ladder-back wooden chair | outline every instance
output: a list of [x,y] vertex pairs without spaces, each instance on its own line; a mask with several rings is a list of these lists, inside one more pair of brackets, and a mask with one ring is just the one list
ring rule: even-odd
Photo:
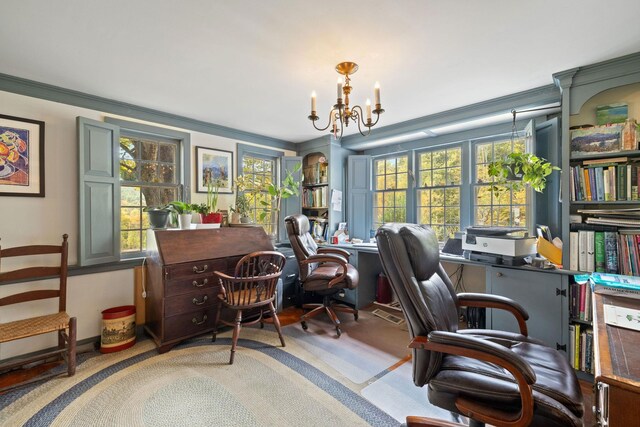
[[[281,253],[274,251],[261,251],[248,254],[238,261],[233,278],[221,272],[215,271],[221,286],[219,297],[222,307],[218,311],[215,329],[213,333],[213,342],[216,338],[218,323],[234,327],[230,360],[229,364],[233,364],[239,333],[242,325],[251,325],[262,321],[265,310],[269,313],[276,329],[283,347],[285,343],[281,331],[280,323],[273,303],[278,281],[285,263],[286,259]],[[219,317],[223,306],[236,311],[235,322],[227,322]],[[249,315],[256,314],[258,318],[243,323],[243,312],[255,311]]]
[[[7,285],[11,283],[59,278],[59,286],[55,289],[48,289],[32,290],[18,293],[0,298],[0,308],[10,305],[51,298],[59,298],[58,311],[55,313],[28,318],[0,324],[0,343],[12,341],[43,334],[58,332],[58,349],[18,360],[13,360],[0,364],[0,372],[4,372],[35,361],[48,359],[54,356],[60,356],[67,361],[67,372],[69,376],[74,375],[76,366],[76,318],[69,316],[66,312],[68,244],[68,235],[64,233],[62,244],[58,246],[52,245],[36,245],[16,247],[4,249],[0,248],[0,285]],[[31,266],[3,272],[1,268],[3,259],[15,257],[26,257],[45,255],[48,254],[60,254],[59,266]],[[12,387],[43,379],[42,375],[32,380],[16,384]]]

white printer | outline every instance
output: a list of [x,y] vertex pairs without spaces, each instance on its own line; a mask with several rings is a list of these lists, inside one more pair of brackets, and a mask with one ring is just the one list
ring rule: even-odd
[[516,265],[525,265],[524,258],[531,255],[535,255],[537,251],[536,241],[536,237],[529,237],[526,228],[504,227],[468,227],[462,237],[462,244],[463,254],[465,258],[478,261],[489,262],[495,264]]

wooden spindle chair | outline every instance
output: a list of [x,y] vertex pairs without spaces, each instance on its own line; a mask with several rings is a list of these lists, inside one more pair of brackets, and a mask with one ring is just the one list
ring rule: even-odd
[[[236,265],[234,278],[216,270],[215,274],[219,280],[221,287],[219,298],[222,306],[236,311],[235,322],[228,322],[220,318],[222,307],[218,310],[216,322],[212,340],[215,341],[217,333],[217,328],[220,323],[233,327],[232,347],[229,364],[233,364],[239,333],[242,325],[250,325],[260,322],[262,326],[265,310],[269,313],[279,336],[282,346],[285,346],[278,317],[275,310],[274,301],[278,280],[282,272],[286,259],[281,253],[274,251],[261,251],[251,253],[243,257]],[[258,310],[258,318],[243,323],[243,312]]]
[[[52,351],[0,364],[0,372],[6,372],[35,361],[48,359],[54,356],[60,356],[67,361],[67,372],[69,376],[74,375],[76,367],[76,317],[71,317],[66,313],[68,245],[68,235],[64,233],[62,244],[58,246],[50,245],[36,245],[16,247],[4,249],[0,248],[0,268],[3,260],[7,258],[36,256],[50,254],[60,254],[60,261],[58,266],[30,266],[0,273],[0,285],[9,285],[16,282],[33,281],[55,278],[59,278],[59,286],[55,289],[45,289],[25,291],[0,298],[0,307],[44,299],[59,298],[58,311],[55,313],[32,317],[0,324],[0,343],[12,341],[43,334],[57,332],[58,336],[58,348]],[[46,378],[41,376],[27,381],[4,388],[4,390]]]

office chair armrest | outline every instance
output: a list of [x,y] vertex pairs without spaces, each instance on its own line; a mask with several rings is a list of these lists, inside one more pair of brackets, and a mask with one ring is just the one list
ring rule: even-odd
[[455,403],[461,413],[470,416],[475,420],[494,425],[514,425],[522,426],[530,424],[533,416],[533,407],[534,403],[531,385],[536,382],[536,375],[527,361],[507,348],[486,340],[445,331],[432,331],[427,337],[417,336],[411,342],[409,347],[473,358],[495,364],[509,371],[517,382],[521,400],[521,409],[518,419],[514,419],[513,415],[493,408],[488,410],[487,406],[475,402],[460,396]]
[[325,253],[330,254],[334,254],[343,256],[347,261],[349,261],[350,253],[346,250],[340,248],[326,247],[320,247],[316,250],[318,254],[323,254]]
[[497,295],[478,293],[460,293],[458,296],[459,305],[467,307],[474,307],[495,308],[505,310],[511,312],[517,320],[521,334],[528,337],[528,330],[526,322],[529,318],[528,312],[520,304],[509,298]]
[[337,276],[328,282],[328,289],[339,283],[343,281],[346,277],[348,268],[346,259],[341,256],[337,255],[329,254],[317,254],[310,256],[306,259],[300,262],[302,264],[317,263],[321,263],[326,262],[335,263],[339,264],[342,268],[342,273]]

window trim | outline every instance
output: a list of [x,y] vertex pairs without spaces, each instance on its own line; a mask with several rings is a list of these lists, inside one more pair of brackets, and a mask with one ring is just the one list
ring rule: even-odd
[[[273,172],[273,182],[279,182],[281,167],[281,161],[285,154],[283,151],[274,150],[261,147],[244,144],[237,144],[237,176],[242,175],[243,173],[243,159],[245,155],[247,155],[265,160],[273,160],[274,162],[275,168]],[[277,220],[276,221],[273,232],[276,236],[279,235],[279,224]]]
[[[178,159],[176,163],[178,166],[177,177],[179,191],[178,192],[184,202],[190,203],[191,197],[191,184],[192,156],[191,137],[190,133],[175,130],[161,127],[109,117],[105,117],[104,122],[115,125],[120,127],[120,137],[125,136],[130,136],[153,139],[164,142],[177,143],[177,155]],[[125,260],[142,257],[146,255],[146,251],[124,252],[120,251],[120,259]],[[118,232],[121,232],[120,224],[117,224]],[[118,206],[120,206],[120,200],[118,200]],[[119,180],[117,185],[121,186]]]
[[[415,152],[407,151],[400,151],[379,156],[372,156],[371,161],[371,189],[372,193],[371,212],[371,226],[376,227],[375,214],[376,194],[379,192],[391,191],[389,190],[382,190],[378,191],[376,188],[376,177],[375,162],[392,158],[407,157],[407,187],[405,190],[406,207],[405,222],[415,222],[415,191],[410,191],[415,188],[414,170],[413,169]],[[402,189],[396,189],[395,191],[402,191]]]
[[[419,223],[419,216],[418,212],[419,206],[419,197],[418,195],[420,190],[458,187],[460,191],[459,217],[460,221],[459,227],[461,232],[466,227],[464,221],[466,216],[465,211],[469,209],[468,197],[465,197],[465,192],[464,188],[467,181],[468,169],[465,164],[465,143],[461,141],[457,142],[432,146],[414,150],[415,164],[413,173],[415,177],[413,189],[415,204],[413,212],[414,214],[415,223]],[[420,155],[424,153],[458,148],[459,147],[461,151],[460,166],[460,184],[456,186],[438,186],[426,187],[420,186],[418,180],[420,176]],[[446,207],[445,209],[445,217],[446,215]],[[445,222],[446,225],[446,217]]]

